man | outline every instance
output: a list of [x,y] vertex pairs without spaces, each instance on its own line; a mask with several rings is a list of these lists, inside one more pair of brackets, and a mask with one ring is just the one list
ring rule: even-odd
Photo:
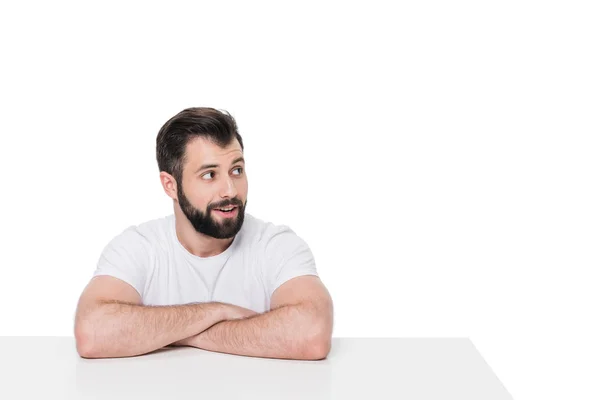
[[228,113],[209,108],[191,108],[182,111],[165,123],[158,133],[156,153],[163,189],[173,200],[174,214],[130,227],[112,239],[103,250],[93,277],[84,290],[78,302],[74,328],[77,351],[84,358],[124,357],[144,354],[166,346],[191,346],[211,351],[258,357],[317,360],[325,358],[330,350],[333,324],[333,307],[330,295],[318,277],[313,256],[307,244],[287,226],[268,223],[245,213],[248,185],[243,154],[243,142],[233,118]]

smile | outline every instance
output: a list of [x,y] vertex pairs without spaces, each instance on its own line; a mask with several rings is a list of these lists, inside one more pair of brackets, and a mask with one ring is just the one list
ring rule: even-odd
[[228,207],[230,208],[222,209],[214,209],[215,213],[216,213],[219,215],[226,217],[231,217],[236,215],[237,213],[238,207]]

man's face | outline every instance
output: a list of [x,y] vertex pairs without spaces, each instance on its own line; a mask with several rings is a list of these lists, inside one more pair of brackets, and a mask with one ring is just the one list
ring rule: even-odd
[[[183,170],[182,182],[177,187],[179,206],[197,232],[219,239],[226,239],[234,237],[239,231],[243,225],[248,187],[244,161],[239,159],[243,157],[242,149],[238,141],[234,140],[231,144],[224,148],[210,142],[203,138],[197,138],[189,142],[186,149],[187,158]],[[217,210],[230,208],[235,207],[233,211],[227,213]]]

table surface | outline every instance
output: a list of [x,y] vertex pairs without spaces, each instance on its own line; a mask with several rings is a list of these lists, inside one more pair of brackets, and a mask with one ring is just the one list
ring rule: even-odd
[[205,399],[213,397],[220,399],[351,399],[355,398],[495,400],[512,398],[468,338],[333,338],[331,352],[325,360],[313,361],[289,360],[248,357],[207,351],[189,347],[167,347],[145,355],[124,358],[84,359],[76,353],[74,337],[0,337],[1,354],[0,361],[0,399],[33,398],[56,399]]

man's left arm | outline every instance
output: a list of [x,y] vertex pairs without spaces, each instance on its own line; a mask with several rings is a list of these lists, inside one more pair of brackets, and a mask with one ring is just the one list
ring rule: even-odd
[[272,295],[270,311],[244,319],[223,321],[216,324],[197,335],[179,342],[176,344],[192,346],[211,351],[259,357],[309,360],[325,359],[330,350],[333,325],[333,306],[331,296],[317,275],[303,275],[291,279],[279,286]]

